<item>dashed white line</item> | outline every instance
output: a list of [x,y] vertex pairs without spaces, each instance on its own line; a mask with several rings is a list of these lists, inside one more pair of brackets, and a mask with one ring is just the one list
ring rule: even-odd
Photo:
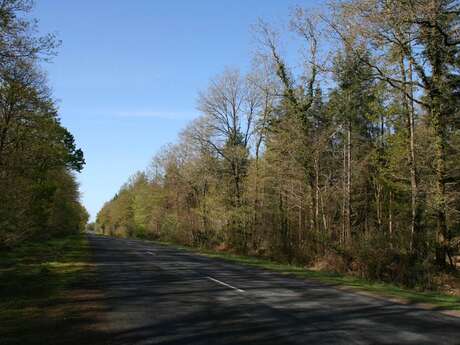
[[218,284],[225,286],[234,290],[241,293],[245,292],[244,290],[237,288],[226,283],[218,280],[208,276],[206,278]]
[[[226,283],[216,279],[209,276],[206,276],[205,278],[212,281],[216,283],[224,286],[234,290],[240,293],[246,292],[244,290],[240,289]],[[144,252],[147,254],[153,255],[157,255],[155,252],[149,251]]]

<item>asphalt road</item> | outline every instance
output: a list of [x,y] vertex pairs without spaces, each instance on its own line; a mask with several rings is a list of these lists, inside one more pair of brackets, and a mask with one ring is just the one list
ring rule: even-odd
[[379,299],[342,291],[316,282],[297,279],[204,257],[165,246],[151,245],[141,241],[100,237],[89,235],[97,274],[97,284],[103,292],[100,302],[104,304],[100,317],[106,336],[103,344],[265,344],[437,344],[460,344],[460,319],[406,305],[401,305]]

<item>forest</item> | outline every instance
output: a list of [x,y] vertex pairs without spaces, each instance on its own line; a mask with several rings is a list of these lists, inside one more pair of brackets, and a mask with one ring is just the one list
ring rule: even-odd
[[[251,69],[244,72],[237,67],[226,67],[197,97],[198,117],[183,130],[176,143],[168,145],[154,156],[152,162],[144,171],[136,173],[99,212],[95,226],[103,234],[154,239],[263,257],[325,270],[349,273],[368,279],[394,282],[411,287],[434,288],[442,275],[454,274],[460,241],[460,4],[451,0],[345,0],[325,5],[315,10],[296,7],[282,29],[261,19],[252,28],[256,48]],[[295,40],[300,52],[294,59],[285,51],[286,37]]]
[[11,249],[27,241],[33,241],[76,233],[83,230],[89,216],[87,212],[81,204],[78,186],[74,173],[81,171],[85,163],[82,151],[77,147],[73,136],[60,122],[57,104],[48,85],[46,74],[43,69],[44,63],[48,62],[56,55],[60,42],[54,35],[40,35],[37,21],[29,17],[34,3],[29,0],[0,0],[0,248]]

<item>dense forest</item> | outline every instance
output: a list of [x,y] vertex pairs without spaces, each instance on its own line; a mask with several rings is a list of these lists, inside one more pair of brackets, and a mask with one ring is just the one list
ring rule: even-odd
[[0,247],[12,248],[23,241],[72,233],[82,230],[87,222],[88,214],[79,201],[78,185],[73,172],[80,172],[85,164],[82,151],[76,147],[72,134],[60,124],[57,105],[51,94],[42,65],[54,56],[60,42],[52,35],[39,35],[36,21],[29,18],[33,3],[29,0],[0,0]]
[[[460,4],[451,0],[347,0],[330,4],[314,11],[294,8],[285,32],[261,20],[253,28],[256,47],[252,69],[244,73],[236,68],[228,68],[210,81],[209,87],[198,95],[199,117],[182,132],[177,143],[169,145],[156,155],[147,169],[134,175],[98,213],[96,227],[105,234],[149,238],[267,257],[276,260],[355,274],[365,278],[396,282],[408,286],[434,287],[439,272],[453,272],[460,241]],[[35,137],[36,131],[31,129],[9,139],[9,149],[4,148],[3,134],[0,154],[2,170],[7,165],[9,174],[2,173],[2,188],[7,188],[8,205],[29,212],[28,205],[38,193],[47,193],[50,187],[39,182],[51,175],[53,185],[70,180],[67,172],[69,153],[67,145],[64,157],[59,156],[58,167],[45,170],[21,170],[32,156],[51,157],[51,147],[23,138]],[[29,109],[12,124],[11,135],[17,133],[17,124],[32,121],[32,126],[44,126],[66,144],[67,134],[56,123],[52,103],[33,86],[33,97],[26,92],[17,106]],[[31,78],[29,58],[18,67],[15,48],[12,66],[3,67],[2,114],[5,123],[5,99],[20,86],[29,90]],[[298,60],[286,57],[286,36],[295,37],[300,51]],[[38,143],[24,151],[14,139]],[[7,81],[14,69],[19,68],[19,80]],[[23,67],[27,69],[27,82],[20,78]],[[37,102],[41,106],[29,113],[31,103]],[[31,42],[26,49],[34,48],[38,42]],[[32,191],[27,181],[35,181]]]

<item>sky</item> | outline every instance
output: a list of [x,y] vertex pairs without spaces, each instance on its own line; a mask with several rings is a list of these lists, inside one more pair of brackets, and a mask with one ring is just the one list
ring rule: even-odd
[[175,141],[179,133],[191,120],[199,115],[196,109],[197,93],[206,88],[210,78],[222,72],[225,67],[236,67],[245,70],[249,68],[255,44],[250,28],[260,18],[270,22],[286,23],[290,12],[296,5],[317,6],[313,0],[99,0],[62,1],[58,0],[37,0],[32,15],[38,19],[41,32],[55,33],[62,43],[57,56],[45,67],[54,96],[58,102],[62,124],[74,134],[77,143],[84,151],[86,162],[85,170],[77,176],[82,194],[82,201],[94,220],[103,203],[111,199],[121,186],[132,174],[147,167],[155,153],[166,144]]

